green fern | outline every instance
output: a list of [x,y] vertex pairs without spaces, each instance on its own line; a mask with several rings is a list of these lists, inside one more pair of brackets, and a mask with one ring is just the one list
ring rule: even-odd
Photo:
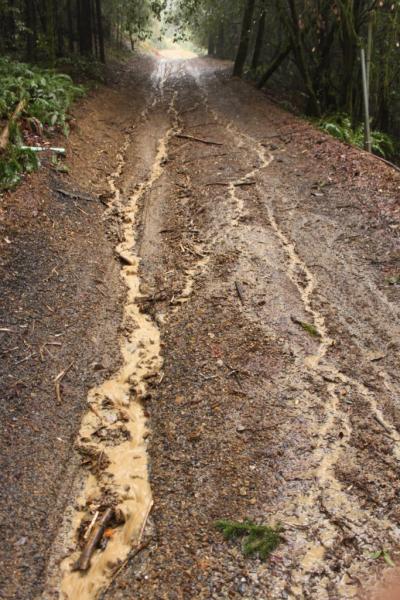
[[227,520],[218,520],[215,524],[216,529],[222,532],[226,540],[235,540],[239,538],[243,538],[242,545],[242,551],[245,556],[257,555],[263,560],[267,559],[272,552],[278,547],[282,540],[280,533],[282,529],[278,526],[275,528],[263,525],[258,525],[248,520],[242,522],[238,522]]
[[[328,116],[319,121],[318,125],[320,129],[342,141],[349,144],[360,148],[364,148],[364,125],[359,125],[353,129],[351,121],[347,115],[339,113],[334,115]],[[377,155],[383,158],[393,158],[396,154],[396,144],[393,138],[389,135],[380,131],[372,130],[371,133],[372,151]]]

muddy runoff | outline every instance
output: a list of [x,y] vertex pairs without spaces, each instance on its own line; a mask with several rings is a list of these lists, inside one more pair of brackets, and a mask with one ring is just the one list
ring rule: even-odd
[[[140,310],[140,258],[136,252],[136,230],[140,203],[163,173],[163,165],[167,157],[169,141],[177,129],[177,115],[174,107],[176,98],[174,93],[167,111],[172,125],[158,141],[157,151],[147,179],[141,183],[130,197],[124,198],[118,183],[122,175],[130,145],[129,133],[119,155],[117,168],[108,181],[113,196],[112,209],[118,213],[121,223],[121,242],[116,249],[122,263],[121,274],[127,290],[123,321],[123,334],[120,340],[122,366],[115,375],[90,391],[88,395],[88,410],[82,421],[77,450],[90,461],[91,472],[86,480],[82,494],[77,499],[70,542],[81,546],[62,562],[60,597],[64,600],[94,600],[108,587],[113,577],[132,551],[140,545],[143,531],[153,503],[148,474],[147,439],[149,432],[142,401],[146,393],[148,380],[161,377],[162,359],[160,349],[160,333],[154,321]],[[106,526],[103,547],[94,550],[87,570],[78,569],[82,551],[109,507],[113,507],[112,516]],[[159,87],[163,87],[165,74],[161,64]],[[147,117],[147,109],[142,115],[142,119]]]
[[[349,414],[342,410],[340,392],[342,386],[347,386],[365,402],[373,419],[381,424],[392,443],[392,453],[397,461],[400,457],[400,438],[394,427],[387,421],[374,393],[356,378],[348,375],[334,365],[328,356],[336,341],[329,333],[324,314],[316,308],[319,285],[318,279],[302,258],[295,244],[275,215],[274,205],[286,205],[285,199],[277,189],[263,186],[262,180],[263,174],[274,160],[274,156],[255,138],[242,131],[215,109],[210,108],[213,117],[233,138],[237,148],[245,148],[254,154],[258,164],[242,177],[229,182],[228,193],[237,209],[230,222],[232,227],[238,227],[245,212],[245,205],[240,193],[240,188],[254,184],[262,195],[266,188],[268,200],[264,205],[270,228],[280,244],[286,256],[285,274],[296,289],[309,322],[315,329],[315,336],[318,341],[315,352],[305,357],[299,353],[296,357],[298,372],[306,372],[325,387],[325,394],[318,399],[324,407],[324,419],[319,424],[312,416],[312,398],[304,394],[304,410],[309,410],[312,424],[312,434],[316,439],[310,467],[303,471],[302,476],[313,483],[307,492],[297,495],[295,503],[291,500],[281,503],[274,517],[291,529],[291,539],[297,538],[298,561],[285,588],[289,598],[309,597],[310,584],[316,572],[324,568],[327,554],[332,550],[341,538],[340,526],[331,515],[341,514],[346,515],[346,522],[352,535],[366,539],[370,528],[377,531],[382,527],[387,531],[394,531],[394,524],[387,518],[366,517],[365,511],[338,479],[336,469],[350,444],[353,432]],[[345,576],[336,584],[341,597],[352,598],[358,597],[359,587],[358,582]],[[320,586],[314,597],[319,600],[326,600],[329,596],[329,575],[320,579]],[[198,86],[202,85],[201,77],[194,71]],[[208,106],[207,90],[203,86],[203,92]],[[339,437],[334,435],[338,429],[342,433]]]

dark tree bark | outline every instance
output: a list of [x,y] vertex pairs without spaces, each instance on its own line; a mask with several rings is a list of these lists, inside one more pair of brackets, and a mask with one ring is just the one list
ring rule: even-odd
[[252,65],[251,66],[254,71],[258,66],[262,48],[263,46],[265,30],[266,18],[266,12],[263,8],[258,23],[257,33],[254,50],[252,61]]
[[74,33],[73,18],[71,0],[67,0],[67,10],[68,32],[68,44],[69,52],[72,53],[74,52]]
[[101,4],[101,0],[96,0],[96,13],[97,27],[99,46],[100,60],[104,63],[106,62],[105,53],[104,40],[103,21]]
[[281,65],[288,56],[292,49],[289,44],[285,49],[280,52],[272,62],[266,71],[260,79],[257,84],[258,90],[265,86],[267,82],[270,78]]
[[25,0],[25,16],[27,29],[26,42],[26,57],[27,61],[34,61],[36,57],[36,42],[37,36],[36,15],[35,6],[32,0]]
[[16,33],[15,10],[15,0],[8,0],[8,8],[3,19],[3,25],[2,30],[4,43],[4,47],[9,51],[14,51],[16,48]]
[[91,13],[91,0],[80,0],[80,47],[82,55],[91,55],[93,52],[92,26]]
[[296,65],[303,79],[308,97],[307,113],[315,116],[321,116],[321,109],[315,91],[310,73],[309,66],[306,56],[302,31],[300,27],[300,23],[295,0],[288,0],[289,11],[291,20],[290,28],[292,40],[292,46],[295,59]]
[[99,57],[98,44],[97,21],[96,16],[96,11],[95,0],[90,0],[90,15],[92,27],[92,46],[94,53],[95,57],[97,58]]
[[63,8],[58,0],[53,0],[53,4],[54,26],[55,30],[54,34],[56,38],[57,48],[57,56],[60,57],[64,55],[64,48],[63,13],[62,8]]
[[225,54],[225,35],[224,24],[222,20],[219,24],[218,30],[218,34],[216,48],[216,56],[219,58],[224,58]]
[[247,0],[243,16],[241,33],[240,40],[237,52],[233,71],[233,75],[240,77],[242,76],[247,56],[250,39],[252,18],[253,16],[255,5],[255,0]]
[[208,36],[208,56],[214,56],[215,54],[215,38],[214,34],[210,32]]

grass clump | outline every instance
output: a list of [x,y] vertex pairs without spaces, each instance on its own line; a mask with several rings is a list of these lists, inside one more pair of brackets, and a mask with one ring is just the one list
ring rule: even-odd
[[218,520],[215,524],[216,529],[220,531],[226,540],[231,540],[242,539],[242,551],[245,556],[250,556],[257,555],[263,560],[267,559],[274,550],[278,547],[282,540],[280,533],[280,527],[273,528],[265,525],[258,525],[248,520],[241,522],[226,520]]
[[302,321],[301,320],[297,318],[292,316],[291,318],[294,323],[302,327],[303,330],[313,337],[321,337],[320,333],[315,325]]
[[300,322],[301,327],[310,335],[314,337],[320,337],[320,335],[317,329],[314,325],[304,322]]

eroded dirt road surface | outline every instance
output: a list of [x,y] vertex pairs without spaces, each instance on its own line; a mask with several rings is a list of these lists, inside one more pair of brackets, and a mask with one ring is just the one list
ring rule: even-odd
[[[47,563],[28,592],[20,571],[7,598],[124,599],[334,599],[367,598],[365,588],[380,580],[388,564],[370,555],[384,548],[395,561],[399,546],[400,377],[399,372],[399,287],[393,284],[399,268],[400,176],[372,158],[333,140],[278,108],[244,82],[230,79],[225,64],[203,59],[177,60],[143,58],[121,71],[119,94],[135,94],[135,111],[126,104],[115,159],[104,180],[108,201],[102,218],[124,286],[119,302],[122,324],[110,343],[120,348],[119,365],[93,381],[82,422],[75,416],[70,445],[74,440],[76,469],[63,475],[63,499],[55,509],[47,508],[54,526],[43,551]],[[221,517],[283,526],[284,542],[266,562],[243,557],[237,544],[225,542],[212,524]],[[73,570],[85,532],[106,503],[118,505],[121,515],[110,524],[108,536],[85,574]],[[40,532],[38,527],[15,543],[32,549]],[[93,360],[102,362],[103,345]],[[118,116],[118,105],[109,111]]]

